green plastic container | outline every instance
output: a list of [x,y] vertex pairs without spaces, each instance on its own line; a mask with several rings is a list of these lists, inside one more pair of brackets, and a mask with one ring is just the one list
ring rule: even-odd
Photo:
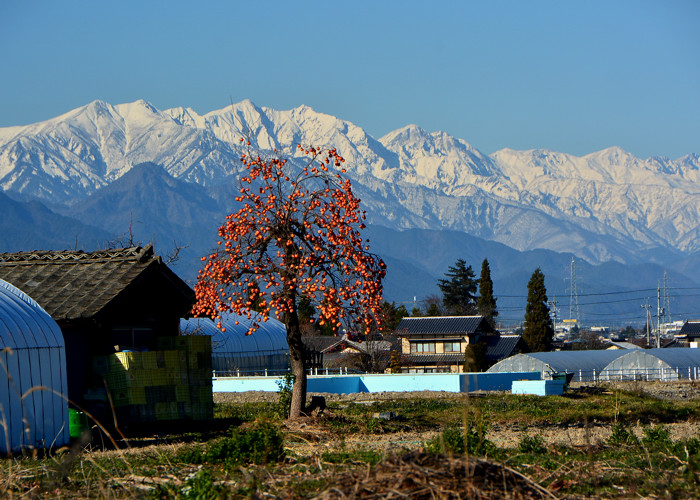
[[79,438],[82,436],[83,432],[89,430],[88,420],[86,414],[74,409],[69,409],[69,432],[70,438]]

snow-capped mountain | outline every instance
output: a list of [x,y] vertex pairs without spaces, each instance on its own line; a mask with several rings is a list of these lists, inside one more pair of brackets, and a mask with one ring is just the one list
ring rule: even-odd
[[614,260],[625,262],[659,261],[700,250],[700,156],[689,155],[674,161],[663,158],[640,159],[615,147],[581,157],[544,150],[516,151],[505,149],[488,156],[466,142],[442,132],[429,133],[412,124],[376,140],[358,126],[304,106],[281,112],[245,101],[202,115],[187,107],[160,111],[143,100],[114,106],[99,100],[47,121],[26,126],[0,128],[0,189],[28,199],[35,198],[54,204],[74,204],[124,175],[135,165],[147,162],[158,164],[176,179],[201,185],[213,193],[235,181],[241,151],[238,139],[245,135],[257,148],[295,151],[296,143],[336,147],[345,158],[348,172],[372,222],[394,228],[450,229],[501,242],[520,250],[540,248],[573,253],[592,262]]

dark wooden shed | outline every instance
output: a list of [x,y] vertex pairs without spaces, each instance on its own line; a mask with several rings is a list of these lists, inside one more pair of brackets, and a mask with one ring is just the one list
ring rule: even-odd
[[141,349],[156,350],[158,337],[178,336],[179,318],[188,316],[195,301],[194,291],[170,269],[154,252],[151,245],[92,252],[74,251],[39,251],[0,254],[0,278],[23,290],[42,306],[61,328],[65,341],[69,398],[75,402],[81,402],[89,382],[91,358],[127,349]]

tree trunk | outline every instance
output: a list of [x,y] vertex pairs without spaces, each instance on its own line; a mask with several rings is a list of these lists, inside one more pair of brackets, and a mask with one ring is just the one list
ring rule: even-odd
[[304,408],[306,404],[307,382],[306,364],[305,353],[298,316],[295,311],[287,315],[287,320],[286,325],[291,367],[293,374],[295,378],[292,393],[292,399],[289,419],[295,419],[301,417]]

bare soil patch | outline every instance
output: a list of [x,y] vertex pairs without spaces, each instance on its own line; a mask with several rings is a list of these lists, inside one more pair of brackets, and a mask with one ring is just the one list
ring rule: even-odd
[[487,499],[556,499],[554,495],[527,477],[501,464],[488,460],[462,457],[457,458],[418,452],[414,452],[399,456],[391,456],[375,467],[361,472],[353,471],[335,477],[334,485],[315,498],[322,500],[349,499],[389,499],[396,498],[425,499],[460,499],[464,498]]

